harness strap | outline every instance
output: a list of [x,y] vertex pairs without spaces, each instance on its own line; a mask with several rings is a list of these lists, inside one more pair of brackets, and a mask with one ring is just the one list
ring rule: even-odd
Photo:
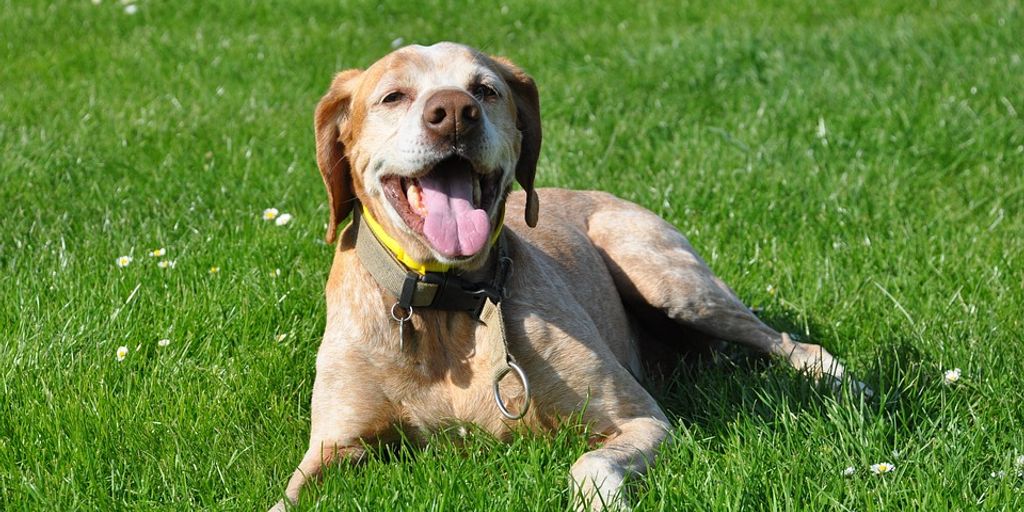
[[[491,363],[493,370],[492,379],[494,400],[502,415],[511,420],[518,420],[524,417],[529,409],[531,397],[529,383],[526,375],[508,349],[508,339],[505,328],[505,323],[501,304],[488,301],[483,309],[481,321],[490,328],[488,334],[488,344],[497,348],[491,352]],[[515,372],[523,387],[522,402],[521,408],[517,414],[508,409],[500,392],[500,384],[505,376],[511,372]]]

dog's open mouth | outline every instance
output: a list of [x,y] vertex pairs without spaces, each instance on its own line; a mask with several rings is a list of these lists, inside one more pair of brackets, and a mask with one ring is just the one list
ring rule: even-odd
[[501,172],[478,173],[470,161],[458,156],[452,156],[440,162],[423,175],[413,178],[392,175],[382,178],[383,190],[391,205],[413,231],[423,236],[435,251],[446,258],[456,259],[475,255],[486,245],[492,230],[488,214],[495,201]]

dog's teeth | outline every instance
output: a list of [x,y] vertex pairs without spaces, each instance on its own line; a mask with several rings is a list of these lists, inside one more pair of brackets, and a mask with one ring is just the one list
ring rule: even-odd
[[408,202],[412,210],[419,215],[425,216],[427,212],[426,206],[424,203],[420,188],[416,180],[410,180],[407,189],[406,194]]

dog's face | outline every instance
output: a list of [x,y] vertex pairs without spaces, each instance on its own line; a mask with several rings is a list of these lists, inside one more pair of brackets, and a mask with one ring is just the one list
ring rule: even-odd
[[515,176],[528,194],[527,221],[531,226],[536,223],[537,205],[533,184],[541,137],[538,94],[532,79],[507,60],[490,57],[468,47],[441,42],[431,47],[409,46],[389,54],[364,71],[350,70],[338,74],[317,108],[315,118],[318,163],[328,191],[331,211],[327,240],[334,241],[336,227],[348,214],[357,198],[410,255],[420,261],[434,261],[471,267],[486,259],[490,239],[504,212],[504,200]]

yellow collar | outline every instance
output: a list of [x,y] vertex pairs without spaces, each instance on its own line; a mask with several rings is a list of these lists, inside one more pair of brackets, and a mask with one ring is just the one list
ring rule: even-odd
[[[413,258],[406,253],[397,240],[389,235],[370,213],[364,204],[361,210],[368,226],[377,239],[398,261],[408,269],[422,275],[428,272],[445,272],[451,269],[452,265],[431,260],[426,262],[421,262]],[[489,246],[493,246],[501,232],[504,222],[500,222],[490,237]]]

